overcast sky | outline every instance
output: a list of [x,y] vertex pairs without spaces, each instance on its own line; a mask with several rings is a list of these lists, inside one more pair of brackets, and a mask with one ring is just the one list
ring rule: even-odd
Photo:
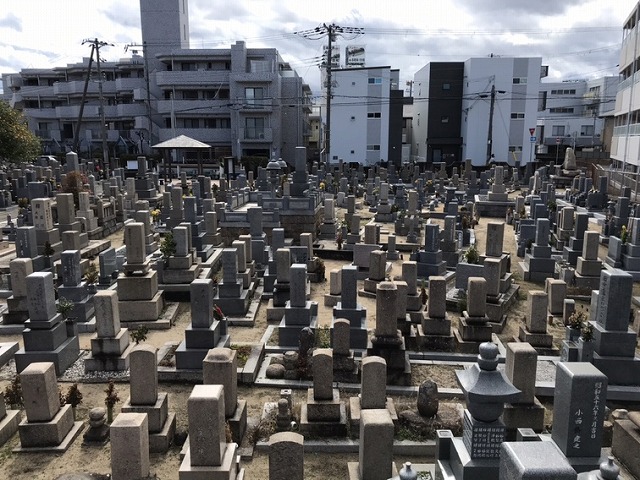
[[[549,80],[589,78],[616,74],[622,36],[622,24],[637,1],[633,0],[342,0],[309,1],[290,0],[189,0],[191,48],[227,48],[237,40],[246,40],[248,47],[276,47],[311,87],[314,95],[320,95],[320,74],[316,63],[326,39],[309,39],[293,33],[315,28],[323,23],[363,28],[365,33],[355,38],[339,38],[338,44],[365,45],[367,66],[387,65],[399,69],[402,83],[413,78],[415,72],[431,61],[460,61],[477,56],[541,56],[543,65],[549,65]],[[23,68],[48,68],[78,61],[89,54],[89,45],[82,45],[83,38],[95,38],[115,44],[100,51],[108,61],[130,55],[123,50],[126,44],[141,42],[139,6],[137,0],[23,0],[11,3],[11,12],[0,13],[0,74],[18,71]]]

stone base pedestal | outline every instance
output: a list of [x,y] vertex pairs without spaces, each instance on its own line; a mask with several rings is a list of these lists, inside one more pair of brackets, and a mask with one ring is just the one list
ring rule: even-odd
[[431,334],[425,333],[422,325],[417,325],[417,336],[416,340],[419,350],[424,351],[453,351],[455,347],[455,338],[451,331],[450,323],[449,322],[448,334]]
[[[349,416],[350,436],[355,439],[359,438],[360,428],[361,409],[360,396],[349,397]],[[387,397],[385,407],[389,413],[394,424],[396,431],[399,425],[397,412],[392,398]]]
[[[18,430],[18,428],[21,418],[21,414],[20,410],[8,410],[5,415],[0,421],[0,446],[4,445]],[[0,408],[4,409],[4,405]]]
[[379,356],[385,359],[387,366],[387,385],[396,385],[411,386],[411,367],[408,353],[406,352],[404,338],[398,334],[398,337],[373,337],[369,339],[367,350],[367,356]]
[[541,433],[544,428],[544,419],[545,409],[538,400],[534,398],[534,404],[529,405],[505,404],[505,409],[503,413],[502,420],[506,427],[506,441],[516,441],[517,428],[531,428],[537,433]]
[[308,416],[308,405],[304,403],[301,406],[301,414],[300,418],[299,431],[302,435],[314,437],[347,437],[347,421],[346,408],[343,402],[338,404],[339,414],[339,419],[335,421],[325,421],[319,420],[315,421],[311,421]]
[[27,351],[23,348],[19,350],[15,353],[16,370],[19,373],[30,364],[36,362],[50,362],[54,363],[56,370],[56,375],[60,375],[78,359],[79,355],[79,340],[77,336],[69,337],[53,351]]
[[50,421],[44,422],[28,422],[26,419],[20,422],[18,429],[20,438],[20,442],[22,449],[31,448],[48,448],[59,447],[74,428],[75,424],[73,418],[73,413],[71,405],[64,405]]
[[[348,474],[348,480],[362,480],[360,473],[360,469],[359,462],[347,462]],[[392,473],[390,478],[398,478],[398,471],[395,463],[392,463],[391,468]]]
[[149,448],[151,453],[162,453],[167,451],[173,439],[175,433],[176,417],[174,412],[168,412],[168,394],[165,392],[159,392],[155,405],[132,405],[129,398],[122,406],[121,412],[126,413],[146,413],[148,417],[149,433]]
[[611,452],[626,468],[634,478],[640,478],[640,455],[637,454],[640,450],[640,429],[630,420],[618,420],[614,423],[613,432],[613,439]]
[[158,320],[164,307],[164,302],[163,291],[157,290],[153,296],[147,300],[133,300],[123,301],[121,300],[118,302],[121,322],[134,322],[138,323],[142,321],[152,322]]
[[190,448],[187,450],[185,455],[179,468],[179,480],[236,480],[241,473],[239,465],[239,458],[237,454],[238,445],[234,443],[227,443],[224,454],[222,458],[221,465],[217,466],[191,466]]
[[526,327],[520,326],[519,330],[518,341],[525,342],[531,344],[535,348],[541,348],[548,349],[553,346],[553,337],[551,334],[543,333],[532,333],[527,330]]
[[232,417],[227,418],[226,420],[229,424],[231,432],[232,441],[240,445],[246,431],[247,423],[247,404],[246,400],[238,400],[236,408]]
[[486,322],[479,322],[474,320],[470,321],[465,312],[463,317],[460,317],[458,330],[462,340],[469,342],[491,342],[492,338],[492,327]]

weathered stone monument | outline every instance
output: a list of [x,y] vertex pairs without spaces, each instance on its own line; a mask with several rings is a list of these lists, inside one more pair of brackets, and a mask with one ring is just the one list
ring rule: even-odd
[[146,257],[144,224],[136,222],[126,224],[124,233],[127,259],[123,266],[124,275],[120,276],[117,281],[119,308],[121,322],[130,327],[144,325],[148,328],[155,328],[166,329],[170,328],[170,322],[157,322],[164,308],[164,292],[158,289],[158,272],[150,268],[150,261]]
[[203,361],[203,384],[207,385],[212,384],[222,385],[224,387],[225,405],[225,418],[230,427],[232,439],[236,443],[240,444],[246,430],[247,422],[247,402],[243,399],[238,399],[237,379],[237,352],[229,348],[212,348],[207,354]]
[[210,349],[218,347],[228,347],[230,343],[230,337],[228,333],[226,316],[217,320],[214,315],[215,305],[213,295],[214,288],[212,279],[197,279],[190,283],[191,323],[185,330],[185,339],[178,347],[175,352],[177,369],[202,369],[202,362]]
[[451,328],[451,321],[448,317],[446,309],[446,278],[439,276],[434,276],[429,279],[429,292],[427,302],[427,310],[423,315],[417,333],[417,341],[421,348],[426,350],[449,351],[453,349],[454,345],[454,338]]
[[313,387],[307,390],[307,402],[302,404],[300,422],[300,431],[303,435],[340,437],[346,435],[346,405],[341,401],[338,389],[333,387],[333,353],[331,349],[316,349],[313,353],[312,367],[313,371]]
[[52,362],[34,362],[24,368],[20,374],[26,417],[19,425],[20,447],[14,451],[21,452],[65,452],[84,426],[82,422],[74,422],[72,407],[68,404],[61,407],[55,367]]
[[129,339],[129,332],[127,328],[121,328],[118,304],[118,293],[114,290],[100,290],[93,297],[96,315],[96,333],[91,339],[91,353],[84,360],[85,371],[126,371],[129,367],[129,354],[132,348]]
[[60,375],[77,360],[79,353],[79,341],[77,335],[77,325],[72,321],[65,321],[61,314],[56,312],[55,294],[52,274],[48,272],[36,272],[27,276],[26,281],[29,318],[24,324],[25,328],[23,332],[23,347],[15,355],[16,368],[19,373],[33,362],[51,362],[55,365],[56,375]]
[[149,443],[149,422],[147,413],[120,413],[115,419],[110,428],[111,448],[111,479],[116,480],[126,480],[147,478],[150,472]]
[[122,406],[121,411],[125,413],[142,413],[148,415],[149,443],[149,451],[155,453],[166,452],[171,444],[175,432],[176,420],[175,412],[168,412],[168,394],[164,392],[158,392],[157,349],[150,345],[137,345],[130,351],[130,396]]
[[199,480],[205,478],[215,478],[235,480],[239,477],[243,478],[244,474],[240,467],[237,452],[238,444],[226,442],[225,426],[224,386],[220,385],[195,385],[188,400],[187,407],[189,419],[189,446],[179,468],[179,480]]

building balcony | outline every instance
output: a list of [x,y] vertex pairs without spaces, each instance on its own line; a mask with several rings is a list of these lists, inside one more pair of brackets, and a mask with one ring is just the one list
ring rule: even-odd
[[35,131],[35,135],[39,138],[45,140],[52,140],[61,141],[61,131],[58,129],[52,129],[40,130],[40,129]]
[[272,112],[273,110],[272,99],[248,99],[238,99],[237,102],[242,102],[239,106],[240,110],[238,111],[241,113],[253,113],[257,111],[264,112]]
[[232,133],[231,129],[208,129],[204,128],[200,129],[178,128],[174,129],[168,128],[159,129],[159,142],[165,141],[180,135],[184,135],[199,141],[206,143],[213,143],[217,144],[224,143],[231,143],[232,137]]
[[156,84],[160,87],[173,87],[188,86],[211,85],[217,85],[224,84],[228,85],[229,81],[229,71],[208,71],[162,71],[156,73]]
[[[73,105],[69,106],[64,106],[56,107],[55,110],[57,118],[64,119],[76,120],[79,116],[80,109],[80,105]],[[83,112],[83,118],[99,118],[99,105],[85,105]]]
[[239,83],[266,83],[274,81],[278,75],[276,73],[268,72],[248,72],[246,73],[240,73],[234,75],[233,80]]
[[147,113],[146,105],[141,103],[132,103],[130,104],[121,104],[116,106],[116,112],[119,117],[132,117],[137,116],[146,115]]
[[273,133],[272,128],[244,128],[240,129],[240,133],[239,137],[242,142],[261,143],[265,142],[269,143],[273,141]]
[[[53,91],[55,95],[83,95],[85,81],[71,81],[69,82],[58,82],[53,85]],[[115,94],[116,92],[116,86],[115,81],[104,81],[102,89],[104,95]],[[94,96],[99,95],[99,82],[91,80],[87,86],[87,95]]]
[[45,108],[41,109],[31,108],[26,108],[23,110],[24,116],[35,121],[41,120],[56,119],[58,118],[57,108]]
[[170,100],[159,100],[157,103],[157,109],[159,114],[169,114],[173,111],[178,114],[182,113],[203,114],[219,114],[229,112],[230,100],[226,99],[227,100],[174,100],[173,102]]
[[118,92],[127,91],[132,91],[137,88],[145,88],[145,78],[119,78],[115,80],[115,87]]
[[569,136],[570,137],[544,137],[544,145],[550,146],[554,146],[558,145],[556,138],[561,138],[561,142],[559,145],[574,147],[585,147],[598,146],[602,145],[602,141],[600,135],[598,134],[594,136],[589,135],[573,137]]
[[54,98],[56,97],[53,86],[22,86],[19,92],[24,99],[31,99]]

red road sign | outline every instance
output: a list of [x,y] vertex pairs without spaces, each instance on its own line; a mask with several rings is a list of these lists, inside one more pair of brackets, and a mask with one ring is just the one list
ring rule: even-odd
[[556,137],[556,143],[558,146],[561,142],[561,138],[560,137]]
[[530,135],[533,136],[535,134],[535,130],[537,129],[534,128],[529,128]]

